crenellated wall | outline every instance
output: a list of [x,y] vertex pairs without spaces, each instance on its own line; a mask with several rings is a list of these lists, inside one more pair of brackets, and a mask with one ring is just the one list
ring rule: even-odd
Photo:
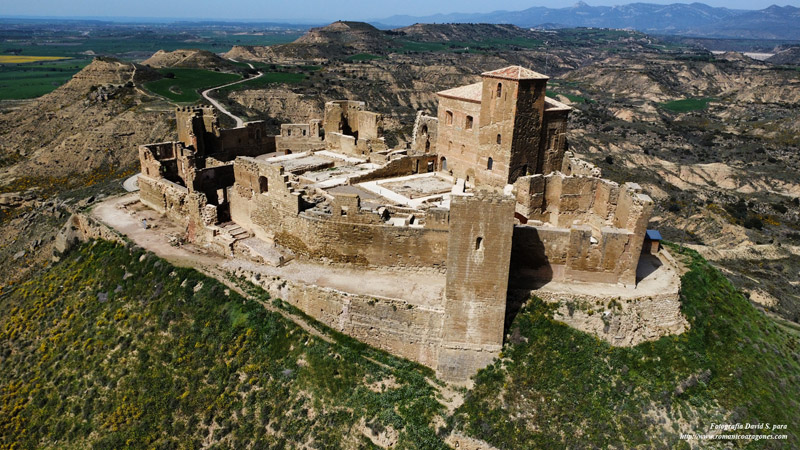
[[644,235],[654,202],[635,183],[627,183],[621,187],[614,182],[592,177],[570,177],[557,172],[545,176],[537,175],[520,178],[515,185],[517,200],[516,211],[520,224],[515,228],[512,264],[518,282],[526,279],[636,284],[636,271]]

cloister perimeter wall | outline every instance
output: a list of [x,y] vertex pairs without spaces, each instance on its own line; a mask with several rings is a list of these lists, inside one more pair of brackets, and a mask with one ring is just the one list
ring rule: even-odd
[[[448,244],[448,230],[441,229],[389,226],[378,220],[379,216],[370,212],[353,211],[359,208],[349,208],[346,216],[324,216],[300,211],[300,196],[286,183],[286,176],[279,166],[259,163],[245,158],[238,158],[234,166],[236,182],[230,191],[231,217],[238,224],[262,239],[270,240],[310,259],[363,266],[444,271]],[[261,177],[266,178],[267,192],[261,192]]]

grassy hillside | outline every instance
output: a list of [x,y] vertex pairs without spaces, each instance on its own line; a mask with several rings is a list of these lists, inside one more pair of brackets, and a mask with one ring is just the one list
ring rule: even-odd
[[341,335],[330,344],[251,300],[247,301],[218,282],[189,269],[176,268],[155,257],[106,242],[94,242],[74,251],[62,262],[22,284],[3,288],[0,300],[0,448],[197,448],[208,445],[224,448],[297,448],[302,442],[317,448],[376,448],[364,434],[395,436],[398,448],[442,448],[431,420],[442,409],[428,380],[430,370],[374,350]]
[[549,306],[534,298],[514,319],[502,359],[479,374],[463,405],[447,418],[430,370],[373,349],[314,323],[332,342],[307,331],[255,301],[267,301],[288,312],[289,306],[251,286],[258,299],[247,299],[191,269],[176,268],[150,254],[100,241],[81,246],[62,261],[24,282],[0,289],[0,448],[247,448],[297,448],[304,444],[317,448],[378,448],[374,442],[399,448],[445,448],[442,439],[452,427],[504,449],[547,448],[687,448],[678,433],[706,433],[711,423],[787,424],[787,440],[715,442],[721,446],[760,448],[797,447],[800,418],[800,339],[795,329],[781,327],[755,308],[717,271],[690,250],[684,253],[691,270],[684,276],[683,307],[692,331],[632,348],[618,348],[552,320]]
[[[691,325],[691,330],[679,336],[667,337],[631,348],[615,348],[589,335],[552,320],[549,306],[534,298],[515,318],[502,360],[479,373],[475,387],[455,416],[456,426],[503,449],[578,447],[657,448],[687,448],[678,433],[708,433],[710,424],[763,423],[788,425],[788,429],[780,431],[755,430],[760,434],[788,434],[788,441],[728,441],[715,444],[764,448],[796,448],[800,443],[800,343],[796,330],[781,327],[752,306],[722,274],[689,249],[681,256],[688,261],[691,270],[683,277],[682,307]],[[704,449],[716,442],[700,442]]]

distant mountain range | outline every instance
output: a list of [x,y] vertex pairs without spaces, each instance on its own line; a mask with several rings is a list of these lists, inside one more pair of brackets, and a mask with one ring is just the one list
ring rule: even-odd
[[709,6],[701,3],[661,5],[645,3],[634,3],[618,6],[590,6],[582,1],[570,7],[560,8],[534,7],[520,11],[499,11],[469,14],[460,13],[442,14],[420,17],[398,15],[370,22],[382,28],[391,28],[421,23],[505,23],[527,28],[554,28],[577,27],[621,28],[640,30],[647,33],[726,38],[781,39],[800,40],[800,9],[792,6],[771,6],[762,10],[739,10]]

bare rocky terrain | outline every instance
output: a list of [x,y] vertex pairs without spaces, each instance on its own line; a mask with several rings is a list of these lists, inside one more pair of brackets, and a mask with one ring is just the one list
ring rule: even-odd
[[[311,30],[294,43],[264,47],[236,46],[222,57],[260,64],[260,69],[279,74],[300,74],[302,81],[248,85],[215,94],[232,112],[251,120],[268,120],[276,133],[281,122],[303,122],[320,115],[325,101],[348,98],[366,101],[369,108],[385,114],[387,143],[404,147],[409,141],[414,117],[419,110],[435,111],[436,91],[476,81],[479,73],[514,63],[551,75],[549,94],[574,107],[569,139],[572,150],[602,167],[604,175],[618,181],[640,182],[659,205],[652,223],[670,240],[691,244],[723,268],[753,297],[790,320],[800,319],[798,246],[800,242],[798,139],[800,128],[796,105],[800,97],[800,72],[790,67],[753,60],[735,52],[716,56],[706,51],[630,31],[588,30],[531,31],[508,25],[419,25],[387,31],[351,21]],[[166,140],[172,129],[169,105],[144,91],[140,83],[160,75],[144,66],[98,59],[62,88],[29,104],[7,106],[0,117],[4,215],[47,197],[40,191],[82,187],[100,168],[116,176],[135,171],[136,144]],[[214,70],[226,59],[189,50],[155,54],[148,63],[155,67],[179,67],[185,63]]]
[[137,64],[98,58],[76,75],[66,84],[41,98],[4,108],[0,114],[0,257],[14,263],[0,267],[0,276],[10,281],[24,276],[29,268],[38,267],[52,255],[53,226],[67,218],[67,208],[98,192],[108,191],[110,185],[116,187],[119,178],[135,173],[138,159],[137,146],[143,142],[164,141],[174,130],[170,106],[141,90],[140,84],[161,76],[147,67]]
[[200,67],[213,70],[217,70],[234,71],[238,69],[232,62],[221,57],[216,54],[206,50],[190,49],[186,50],[178,50],[170,52],[160,50],[147,59],[142,61],[142,65],[149,66],[153,68],[165,68],[169,67],[188,68],[193,68]]

